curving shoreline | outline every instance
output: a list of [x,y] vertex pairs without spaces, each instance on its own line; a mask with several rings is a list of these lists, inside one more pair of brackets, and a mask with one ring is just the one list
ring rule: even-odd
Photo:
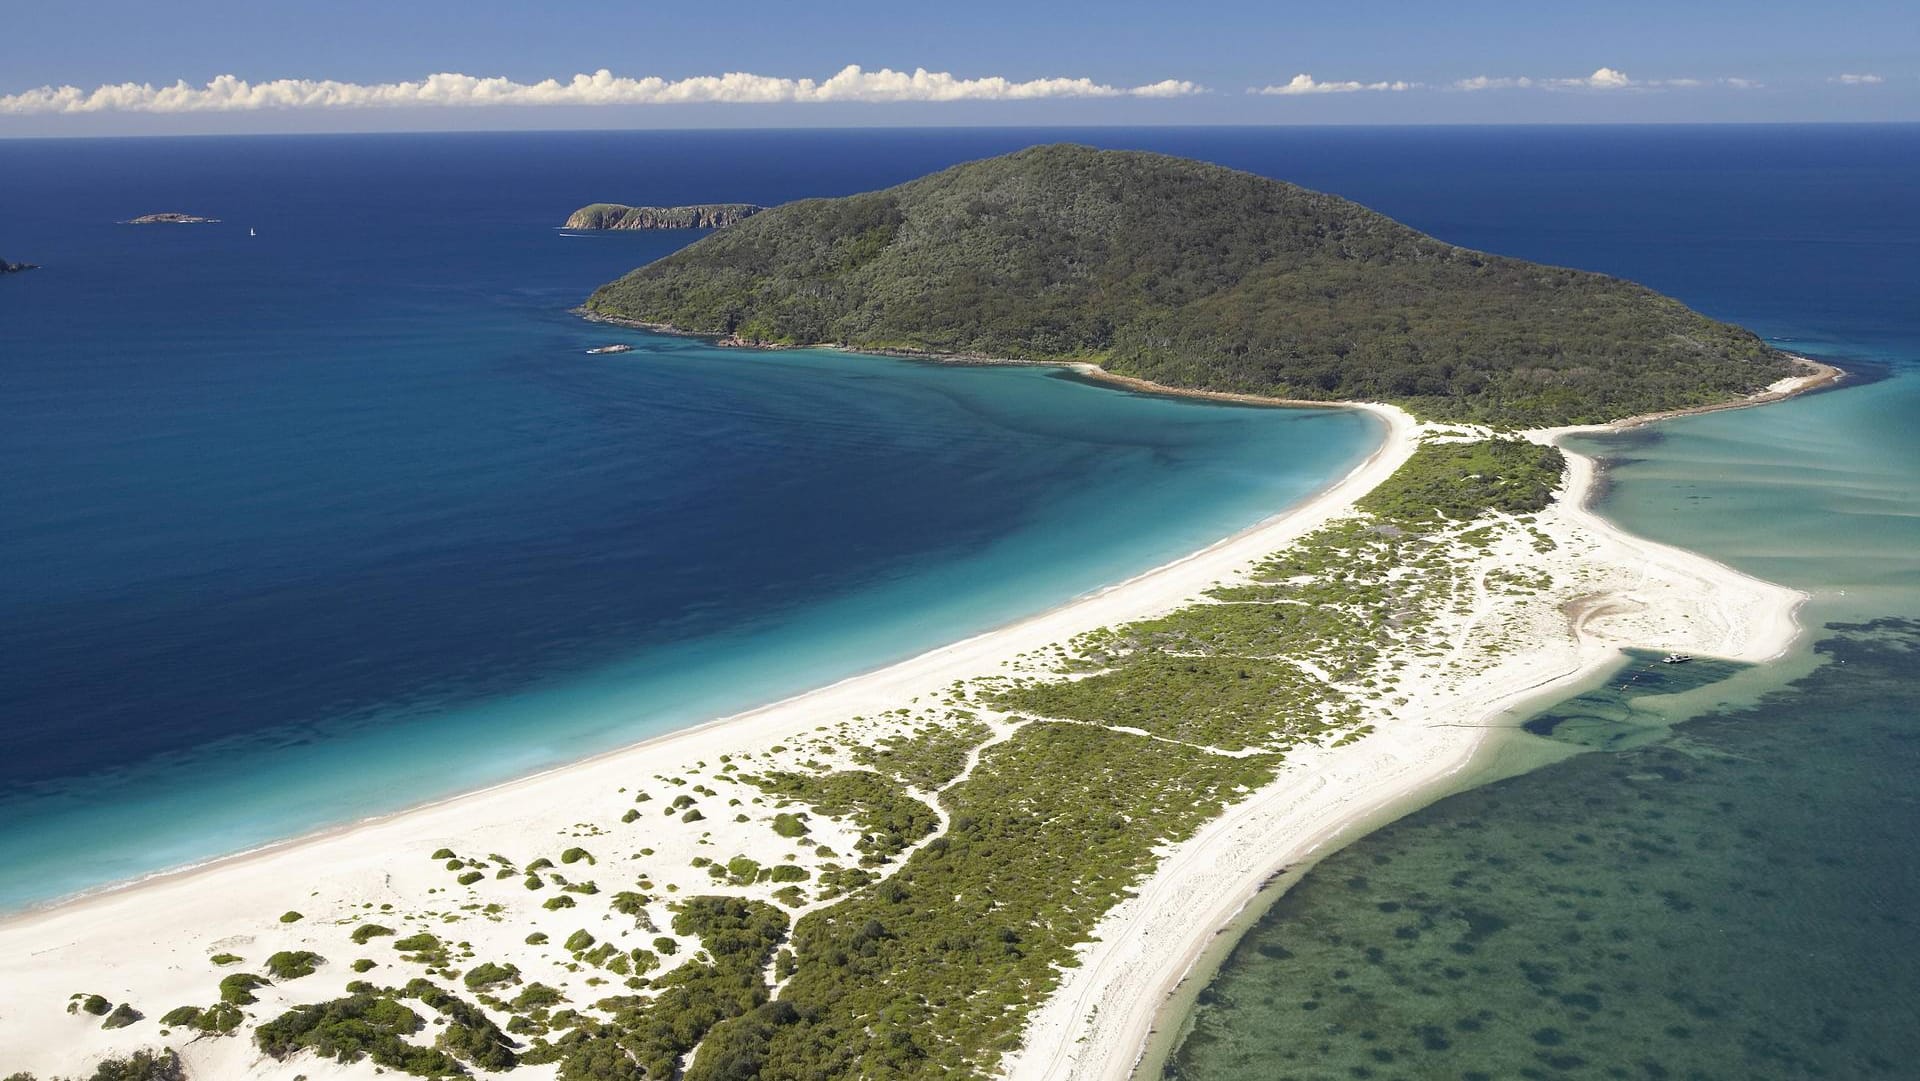
[[[1108,915],[1056,994],[1036,1012],[1024,1046],[1009,1059],[1003,1074],[1014,1081],[1146,1077],[1161,1068],[1179,1036],[1179,1017],[1224,958],[1223,942],[1281,875],[1295,875],[1341,845],[1458,789],[1480,783],[1497,764],[1483,765],[1504,716],[1561,697],[1611,664],[1626,647],[1676,649],[1758,664],[1788,652],[1800,631],[1794,618],[1806,595],[1747,575],[1699,554],[1635,536],[1606,521],[1593,508],[1598,463],[1563,447],[1564,435],[1631,428],[1676,416],[1763,405],[1833,385],[1846,377],[1839,368],[1796,356],[1809,374],[1782,380],[1745,400],[1618,421],[1527,432],[1530,439],[1560,447],[1569,464],[1565,487],[1548,514],[1597,540],[1600,554],[1626,572],[1614,589],[1590,597],[1644,603],[1633,595],[1653,582],[1669,583],[1691,634],[1658,638],[1601,615],[1566,620],[1572,650],[1537,649],[1468,694],[1438,703],[1426,718],[1412,717],[1390,742],[1376,736],[1351,747],[1296,755],[1275,783],[1232,809],[1176,849],[1138,890],[1138,895]],[[1310,779],[1305,791],[1295,791],[1288,778]],[[1448,707],[1462,711],[1452,723],[1441,720]]]
[[[404,911],[433,906],[428,894],[451,883],[427,853],[448,845],[463,851],[539,852],[581,819],[616,819],[631,802],[625,787],[662,771],[745,751],[774,756],[825,722],[872,716],[965,679],[995,672],[1008,659],[1096,629],[1174,609],[1219,579],[1325,523],[1399,467],[1414,447],[1412,420],[1396,410],[1362,407],[1382,420],[1386,436],[1371,456],[1320,493],[1233,536],[1142,574],[1027,619],[792,698],[508,783],[86,895],[0,920],[0,1047],[7,1048],[6,1070],[72,1072],[80,1056],[90,1060],[152,1044],[156,1031],[150,1023],[107,1032],[63,1012],[69,995],[81,987],[135,1004],[151,1016],[176,1005],[203,1000],[220,973],[205,964],[206,954],[231,951],[253,957],[277,948],[308,948],[342,963],[363,951],[343,943],[346,925],[364,905],[392,904]],[[280,1076],[280,1065],[261,1058],[248,1040],[197,1040],[183,1048],[190,1070],[209,1076]],[[525,924],[461,926],[484,958],[509,961],[526,955]],[[719,833],[732,825],[715,822],[716,844],[775,862],[786,845],[768,832],[735,840]],[[685,834],[646,837],[669,865],[709,851]],[[319,980],[278,990],[271,1002],[294,1004],[321,990]],[[309,1076],[335,1076],[335,1067],[308,1059],[296,1064]],[[276,917],[293,906],[308,916],[285,926]]]
[[[1404,463],[1429,427],[1391,406],[1359,405],[1387,427],[1382,446],[1349,474],[1301,504],[1207,548],[1034,617],[793,698],[508,783],[0,920],[0,1045],[29,1051],[9,1068],[71,1070],[73,1048],[94,1057],[150,1043],[152,1028],[99,1032],[58,1016],[68,993],[83,987],[159,1009],[205,996],[204,953],[261,941],[301,945],[346,960],[316,900],[307,924],[276,926],[275,916],[316,884],[342,894],[326,911],[336,917],[382,898],[415,906],[444,881],[423,854],[441,844],[535,852],[576,819],[606,815],[611,792],[657,770],[798,739],[824,721],[871,715],[1082,632],[1159,614],[1335,518]],[[1556,652],[1420,699],[1397,726],[1345,746],[1300,750],[1277,779],[1178,846],[1105,922],[1054,995],[1032,1015],[1027,1051],[1006,1064],[1012,1077],[1122,1077],[1133,1068],[1170,989],[1192,974],[1198,958],[1279,866],[1294,865],[1411,801],[1427,799],[1474,762],[1491,732],[1475,725],[1416,723],[1471,699],[1486,717],[1584,676],[1625,642],[1751,659],[1791,642],[1797,596],[1690,554],[1621,535],[1581,505],[1592,481],[1591,461],[1568,455],[1576,463],[1556,514],[1569,534],[1588,533],[1640,582],[1620,586],[1664,612],[1680,597],[1722,592],[1780,616],[1755,623],[1740,619],[1743,601],[1697,613],[1720,632],[1716,638],[1635,619],[1586,621]],[[192,1044],[189,1064],[215,1076],[279,1074],[240,1040]],[[462,927],[489,960],[514,958],[518,939],[488,927]],[[684,839],[651,840],[685,864]],[[58,1046],[33,1047],[20,1026]],[[1181,393],[1147,384],[1128,388],[1143,393]],[[1277,852],[1275,834],[1291,839]]]

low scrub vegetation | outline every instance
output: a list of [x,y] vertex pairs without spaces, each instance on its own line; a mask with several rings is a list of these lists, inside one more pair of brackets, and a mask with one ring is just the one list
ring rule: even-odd
[[275,980],[284,981],[296,979],[311,975],[318,966],[325,963],[325,958],[311,951],[281,951],[270,956],[265,965],[268,974]]

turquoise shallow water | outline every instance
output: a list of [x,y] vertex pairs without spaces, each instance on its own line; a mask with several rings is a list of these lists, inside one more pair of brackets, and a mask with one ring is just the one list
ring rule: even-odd
[[1920,1051],[1913,1011],[1920,869],[1902,854],[1913,845],[1915,770],[1920,770],[1915,665],[1920,662],[1920,621],[1886,620],[1823,629],[1824,667],[1752,707],[1685,722],[1666,739],[1622,751],[1595,752],[1447,800],[1381,831],[1321,863],[1261,919],[1202,998],[1194,1028],[1166,1072],[1176,1078],[1907,1078]]
[[[1587,753],[1440,802],[1373,834],[1315,867],[1250,929],[1203,995],[1165,1072],[1175,1078],[1909,1078],[1920,1055],[1915,957],[1920,949],[1920,631],[1920,448],[1904,419],[1920,406],[1920,379],[1905,370],[1886,381],[1756,410],[1686,419],[1580,446],[1613,456],[1605,512],[1636,531],[1700,550],[1811,592],[1799,656],[1752,671],[1699,662],[1683,671],[1687,684],[1726,679],[1686,699],[1645,656],[1630,661],[1601,688],[1541,712],[1526,727]],[[1699,696],[1717,685],[1751,704],[1699,713]],[[1861,454],[1862,433],[1872,433],[1875,453]]]
[[[1194,1009],[1164,1072],[1182,1079],[1763,1079],[1915,1077],[1920,1055],[1920,791],[1920,424],[1920,307],[1912,303],[1920,268],[1920,206],[1876,200],[1878,184],[1920,181],[1909,136],[1892,129],[1874,153],[1907,155],[1899,170],[1879,160],[1809,171],[1785,145],[1775,159],[1706,168],[1649,219],[1602,215],[1618,235],[1564,258],[1607,268],[1606,252],[1636,248],[1685,298],[1718,300],[1724,313],[1857,371],[1851,386],[1759,409],[1695,416],[1574,445],[1609,461],[1602,513],[1635,532],[1696,550],[1811,593],[1798,650],[1778,663],[1751,669],[1687,666],[1693,691],[1632,680],[1640,657],[1595,689],[1530,719],[1541,760],[1570,748],[1583,752],[1520,776],[1447,798],[1357,842],[1304,874],[1244,936]],[[1765,203],[1747,233],[1672,226],[1691,205],[1686,192],[1719,184],[1718,209],[1703,209],[1697,223]]]
[[[1378,437],[1373,421],[1360,413],[1229,408],[1118,393],[1037,369],[958,369],[828,353],[741,354],[672,339],[580,329],[580,339],[630,338],[642,348],[591,374],[598,407],[638,423],[717,424],[735,441],[722,453],[779,455],[782,465],[754,485],[697,497],[684,483],[620,514],[640,551],[605,550],[603,530],[539,544],[530,557],[573,560],[572,574],[591,579],[612,559],[649,559],[690,594],[683,609],[646,613],[654,594],[640,590],[633,601],[655,622],[622,629],[632,642],[623,651],[598,638],[572,643],[560,664],[537,665],[491,644],[489,661],[523,669],[489,672],[460,657],[452,675],[407,688],[408,693],[163,749],[116,767],[35,782],[4,799],[9,828],[0,837],[0,902],[19,904],[248,847],[307,829],[476,787],[807,690],[1066,601],[1223,537],[1304,496],[1358,463]],[[684,556],[644,533],[669,511],[724,519],[724,528],[759,532],[752,553],[835,545],[835,557],[771,570]],[[458,551],[434,560],[471,589],[451,618],[473,613],[479,627],[446,626],[440,652],[457,651],[478,632],[540,614],[514,598],[516,566],[493,569]],[[832,498],[782,521],[783,476],[797,469],[833,474],[847,457],[874,455],[886,464],[852,499],[854,522]],[[786,426],[739,418],[767,396],[786,396],[777,413],[811,410],[802,444]],[[860,505],[934,516],[907,526],[912,542],[875,533],[893,524]],[[381,649],[376,629],[350,615],[339,616],[357,651]],[[584,634],[589,629],[556,621],[514,628],[527,635]],[[942,508],[923,509],[929,498],[972,520],[936,536]],[[975,486],[997,483],[1004,506],[979,505]],[[636,476],[592,481],[609,488],[657,477],[641,465]],[[874,561],[855,576],[844,564],[865,549]],[[216,696],[238,672],[206,672]],[[346,673],[390,658],[336,661]],[[747,498],[773,499],[762,521]],[[903,503],[896,485],[927,485]],[[637,396],[625,409],[612,393]]]
[[[781,201],[890,183],[1019,136],[618,134],[0,141],[0,230],[8,256],[44,265],[0,282],[0,860],[0,911],[505,779],[809,689],[1035,612],[1182,555],[1272,514],[1346,471],[1379,439],[1374,422],[1350,411],[1270,411],[1130,395],[1038,369],[961,369],[819,352],[747,353],[585,323],[569,312],[597,285],[695,239],[692,233],[567,236],[554,226],[594,199]],[[138,228],[114,222],[161,208],[218,216],[219,225]],[[637,346],[615,357],[584,353],[612,340]]]

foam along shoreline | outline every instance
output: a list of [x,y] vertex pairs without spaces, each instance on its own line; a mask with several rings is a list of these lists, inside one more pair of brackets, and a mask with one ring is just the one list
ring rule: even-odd
[[[1507,654],[1471,676],[1410,702],[1389,725],[1355,744],[1295,751],[1275,780],[1172,849],[1131,898],[1109,913],[1049,1001],[1035,1013],[1022,1048],[1006,1063],[1008,1081],[1119,1079],[1165,1065],[1184,1010],[1224,956],[1214,947],[1276,878],[1464,785],[1494,736],[1526,716],[1526,707],[1561,698],[1632,648],[1682,652],[1750,663],[1768,662],[1785,654],[1798,636],[1797,611],[1807,598],[1799,591],[1757,579],[1707,557],[1626,533],[1593,511],[1597,462],[1561,446],[1566,435],[1628,428],[1679,415],[1761,405],[1832,385],[1845,377],[1839,368],[1796,356],[1808,374],[1783,379],[1741,402],[1589,425],[1524,432],[1532,441],[1560,446],[1569,464],[1565,484],[1553,506],[1537,517],[1558,545],[1549,557],[1557,580],[1578,584],[1543,624],[1536,612],[1530,648]],[[1464,647],[1475,628],[1465,626],[1458,641]]]
[[[212,953],[240,953],[252,968],[278,949],[311,949],[339,965],[375,951],[347,941],[354,921],[391,904],[390,920],[453,904],[450,874],[427,855],[444,846],[463,853],[506,852],[522,859],[575,844],[594,850],[604,863],[640,858],[636,847],[647,845],[646,866],[662,884],[691,894],[712,883],[690,860],[745,854],[769,865],[780,862],[790,844],[763,827],[710,820],[711,844],[684,828],[647,828],[629,843],[609,836],[572,841],[578,822],[618,819],[633,803],[632,787],[663,788],[654,777],[748,752],[761,764],[800,763],[806,754],[782,744],[853,716],[882,731],[879,714],[968,678],[996,674],[1008,660],[1089,631],[1174,610],[1220,580],[1340,515],[1403,463],[1417,445],[1417,425],[1398,408],[1361,406],[1384,423],[1383,442],[1365,461],[1317,495],[1205,549],[1036,616],[771,705],[498,786],[83,896],[0,920],[0,1041],[6,1070],[66,1074],[106,1056],[157,1044],[154,1022],[103,1032],[96,1017],[67,1015],[69,996],[82,991],[129,1003],[154,1018],[177,1005],[203,1003],[222,972],[206,961]],[[260,1055],[248,1039],[195,1040],[173,1037],[195,1077],[370,1076],[371,1064],[343,1068],[304,1055],[283,1065]],[[510,921],[468,920],[457,928],[479,959],[512,963],[543,951],[523,941],[532,926],[564,939],[578,921],[566,911],[542,911]],[[338,978],[263,989],[259,1017],[326,996]],[[855,827],[816,821],[815,839],[847,852],[859,838]],[[290,909],[304,914],[297,922],[279,921]],[[604,996],[583,989],[577,1002]]]

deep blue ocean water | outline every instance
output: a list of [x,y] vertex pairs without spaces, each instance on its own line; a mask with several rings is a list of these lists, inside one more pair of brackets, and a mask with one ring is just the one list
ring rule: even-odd
[[[0,142],[0,248],[44,267],[0,283],[0,896],[0,908],[34,902],[521,774],[818,686],[1050,607],[1248,527],[1346,472],[1378,441],[1375,422],[1352,411],[1251,409],[1121,393],[1038,369],[962,369],[821,352],[748,353],[588,324],[569,312],[594,286],[695,238],[693,233],[568,236],[554,226],[588,201],[783,200],[888,183],[915,169],[890,141],[859,138],[520,135]],[[116,225],[158,209],[218,217],[218,225]],[[629,341],[635,352],[594,358],[588,346]],[[922,158],[960,152],[914,136]]]
[[[0,903],[20,903],[248,844],[433,790],[466,787],[784,693],[1067,597],[1247,523],[1338,471],[1370,438],[1352,419],[1196,406],[1098,391],[1035,370],[971,372],[825,354],[743,355],[583,325],[565,313],[592,285],[687,239],[668,235],[560,238],[551,224],[585,201],[777,200],[879,187],[952,162],[1058,138],[1195,155],[1347,195],[1455,243],[1623,275],[1867,374],[1850,388],[1759,410],[1690,418],[1596,448],[1615,458],[1605,511],[1628,526],[1811,591],[1809,652],[1781,666],[1768,698],[1691,720],[1650,699],[1608,703],[1606,723],[1644,725],[1651,735],[1443,802],[1328,859],[1249,934],[1213,988],[1172,1068],[1181,1077],[1896,1077],[1913,1062],[1920,769],[1920,424],[1920,127],[1755,127],[811,132],[0,142],[0,255],[48,265],[0,285],[0,783]],[[131,232],[110,220],[162,208],[217,214],[222,228]],[[619,337],[644,347],[624,358],[584,358],[582,348]]]

